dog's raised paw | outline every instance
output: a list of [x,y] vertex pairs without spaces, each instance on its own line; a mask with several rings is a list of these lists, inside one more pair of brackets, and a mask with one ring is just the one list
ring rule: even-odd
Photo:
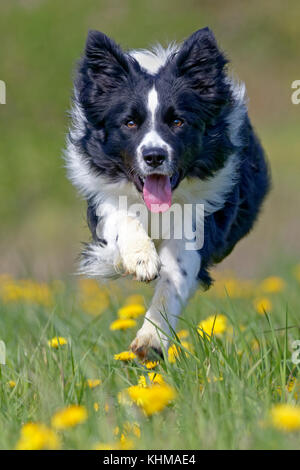
[[122,253],[122,258],[125,272],[133,275],[136,280],[141,281],[148,282],[158,277],[161,267],[161,262],[154,245],[152,241],[148,239],[139,250],[127,250]]

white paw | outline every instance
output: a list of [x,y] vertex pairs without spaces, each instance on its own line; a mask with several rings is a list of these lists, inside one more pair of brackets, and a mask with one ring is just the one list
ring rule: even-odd
[[148,236],[141,225],[137,221],[133,221],[128,218],[126,229],[127,229],[126,236],[120,232],[119,239],[119,245],[120,253],[125,273],[133,275],[137,281],[150,281],[156,278],[160,272],[161,262],[156,250],[153,241]]
[[147,324],[142,327],[138,332],[136,337],[133,341],[130,346],[131,350],[142,360],[148,359],[153,357],[157,359],[157,355],[162,356],[162,346],[167,352],[168,348],[168,339],[159,331],[151,324]]
[[122,258],[125,272],[134,275],[135,279],[139,281],[150,281],[154,279],[158,276],[161,266],[161,262],[153,243],[150,239],[149,242],[144,244],[144,250],[130,252],[128,251],[124,253]]

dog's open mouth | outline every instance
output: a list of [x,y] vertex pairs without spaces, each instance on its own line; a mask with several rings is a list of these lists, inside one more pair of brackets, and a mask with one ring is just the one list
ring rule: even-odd
[[160,174],[152,174],[142,178],[136,174],[135,183],[139,191],[143,193],[143,197],[146,205],[148,209],[152,212],[156,213],[163,212],[167,211],[171,206],[172,202],[172,191],[177,185],[179,181],[179,173],[177,172],[171,176]]

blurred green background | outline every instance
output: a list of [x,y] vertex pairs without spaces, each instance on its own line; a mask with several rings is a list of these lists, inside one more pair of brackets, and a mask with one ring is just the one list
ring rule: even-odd
[[89,239],[89,235],[85,220],[85,206],[67,180],[61,156],[67,130],[73,69],[83,49],[88,29],[98,29],[111,36],[125,48],[146,47],[156,42],[180,41],[199,28],[210,25],[220,44],[231,60],[233,73],[246,83],[250,101],[249,106],[250,115],[269,157],[273,175],[273,187],[258,224],[252,234],[240,243],[228,260],[224,262],[221,269],[234,269],[238,275],[248,277],[262,274],[280,264],[286,264],[299,258],[300,247],[299,212],[300,203],[299,180],[300,171],[299,138],[300,107],[291,103],[291,83],[300,78],[300,1],[258,0],[247,2],[229,0],[225,2],[188,0],[175,2],[170,0],[64,0],[0,0],[0,79],[7,83],[7,105],[0,105],[0,261],[1,271],[18,276],[31,275],[40,278],[63,277],[75,271],[74,260],[80,248],[80,241]]

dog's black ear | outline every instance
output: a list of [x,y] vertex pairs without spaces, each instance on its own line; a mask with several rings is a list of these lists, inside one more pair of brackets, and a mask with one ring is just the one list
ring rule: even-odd
[[83,60],[84,65],[92,76],[97,79],[98,83],[103,92],[116,87],[118,83],[125,79],[129,71],[129,64],[127,59],[121,48],[111,39],[102,32],[91,30],[88,34],[85,50],[84,61]]
[[201,97],[213,105],[218,106],[225,102],[228,98],[228,85],[226,85],[225,74],[224,68],[228,61],[219,49],[214,35],[210,29],[206,27],[195,32],[185,41],[178,52],[175,57],[176,69],[176,75],[188,81],[188,86],[201,94]]
[[89,31],[84,54],[80,63],[75,81],[75,98],[84,109],[87,119],[100,129],[102,125],[103,117],[109,101],[128,79],[130,66],[130,60],[118,45],[111,39],[101,32],[95,31]]

